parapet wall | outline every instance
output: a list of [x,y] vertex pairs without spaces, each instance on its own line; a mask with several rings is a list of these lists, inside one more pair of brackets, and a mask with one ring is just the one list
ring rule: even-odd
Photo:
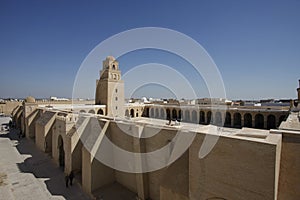
[[11,115],[14,109],[18,108],[17,107],[22,105],[22,102],[18,102],[12,101],[14,102],[8,102],[0,103],[0,113],[4,113],[6,115]]
[[[220,136],[216,144],[208,155],[200,160],[199,155],[199,151],[203,142],[205,137],[208,133],[203,128],[203,132],[197,132],[194,140],[192,144],[174,163],[156,171],[150,172],[143,174],[141,179],[141,174],[130,173],[114,170],[114,175],[111,175],[111,179],[116,181],[131,191],[135,193],[144,195],[142,199],[150,198],[154,200],[163,199],[194,199],[201,200],[213,198],[234,199],[276,199],[279,173],[279,160],[281,140],[281,135],[275,134],[271,134],[267,131],[251,129],[247,129],[245,134],[240,130],[238,136],[232,135],[228,136],[224,135]],[[148,138],[141,139],[137,142],[133,137],[124,132],[124,130],[133,130],[138,127],[134,124],[125,122],[115,122],[111,121],[107,133],[114,144],[127,151],[132,152],[153,152],[163,147],[171,141],[175,136],[177,132],[176,128],[164,128],[159,125],[144,125],[142,135],[148,135],[160,129],[156,134]],[[91,174],[96,169],[99,178],[108,174],[99,174],[99,169],[93,164]],[[134,147],[139,146],[139,151]]]

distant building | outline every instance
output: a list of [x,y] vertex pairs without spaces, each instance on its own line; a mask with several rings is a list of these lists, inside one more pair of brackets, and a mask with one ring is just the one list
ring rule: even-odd
[[51,97],[50,96],[50,100],[53,101],[69,101],[69,99],[65,98]]

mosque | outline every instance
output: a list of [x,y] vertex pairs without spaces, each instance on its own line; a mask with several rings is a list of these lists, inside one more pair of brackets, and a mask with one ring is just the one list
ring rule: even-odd
[[[300,100],[300,82],[297,91],[298,97],[289,108],[266,106],[255,107],[251,106],[233,106],[227,105],[220,108],[214,105],[193,105],[173,103],[124,103],[124,86],[118,61],[113,56],[108,56],[103,62],[103,66],[99,78],[96,82],[95,105],[48,102],[40,102],[31,97],[27,97],[23,104],[15,108],[12,113],[14,123],[19,128],[26,138],[33,140],[39,149],[52,157],[55,162],[66,173],[74,172],[76,180],[92,198],[113,199],[122,199],[163,200],[172,199],[176,200],[251,199],[274,199],[285,200],[300,199],[300,156],[300,105],[296,105]],[[112,143],[112,147],[107,146]]]

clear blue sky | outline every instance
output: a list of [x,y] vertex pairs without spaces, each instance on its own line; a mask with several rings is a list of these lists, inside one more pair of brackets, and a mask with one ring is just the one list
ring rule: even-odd
[[[160,27],[169,28],[184,33],[199,42],[207,51],[218,66],[224,81],[228,98],[236,99],[289,98],[296,98],[296,90],[300,76],[300,1],[201,1],[144,1],[140,0],[120,1],[10,1],[0,0],[0,97],[25,97],[29,95],[40,97],[58,96],[63,97],[71,97],[74,78],[83,60],[92,49],[102,41],[115,34],[129,29],[141,27]],[[124,74],[130,67],[140,63],[153,61],[143,56],[136,57],[128,55],[128,59],[120,59],[121,70]],[[205,91],[196,91],[199,97],[207,96]],[[164,53],[155,62],[164,60]],[[162,90],[158,90],[158,96],[164,96]],[[191,75],[191,72],[186,72],[187,76]],[[200,80],[199,85],[203,85]]]

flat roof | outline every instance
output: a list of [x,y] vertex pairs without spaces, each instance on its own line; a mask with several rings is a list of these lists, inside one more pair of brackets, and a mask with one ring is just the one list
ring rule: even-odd
[[107,106],[105,105],[95,105],[79,104],[45,104],[43,105],[39,105],[39,107],[44,108],[50,106],[52,107],[50,108],[57,109],[85,109],[100,108],[104,108]]
[[245,140],[265,143],[274,144],[278,143],[282,135],[275,134],[271,134],[269,130],[265,130],[252,128],[244,128],[240,129],[238,128],[220,127],[213,125],[206,125],[190,123],[182,122],[181,121],[179,125],[175,125],[175,121],[172,121],[171,125],[168,125],[168,121],[159,119],[140,117],[128,119],[118,118],[111,119],[117,122],[132,123],[137,125],[146,126],[152,126],[158,128],[172,130],[188,131],[213,135],[232,138]]

